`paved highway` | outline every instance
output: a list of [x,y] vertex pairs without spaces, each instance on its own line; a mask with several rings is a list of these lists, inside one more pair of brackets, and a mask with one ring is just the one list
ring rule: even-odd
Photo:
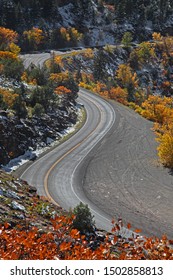
[[99,97],[83,90],[79,93],[79,101],[83,103],[87,112],[87,121],[80,131],[66,142],[40,159],[36,161],[23,173],[22,178],[26,180],[32,185],[37,187],[39,194],[46,195],[54,201],[66,209],[73,207],[81,201],[88,204],[94,214],[97,225],[98,226],[109,231],[111,226],[110,222],[113,217],[122,218],[125,223],[130,222],[134,228],[141,228],[143,234],[160,236],[165,232],[169,238],[172,238],[173,220],[173,211],[172,207],[173,195],[173,179],[171,171],[164,168],[159,164],[156,150],[157,144],[155,140],[155,136],[151,129],[153,124],[146,120],[128,108],[115,102],[106,102]]
[[87,114],[87,118],[83,127],[71,138],[53,150],[42,157],[25,170],[21,176],[22,179],[26,180],[29,184],[37,187],[39,195],[47,196],[55,203],[68,210],[75,207],[81,201],[88,204],[94,215],[97,226],[104,229],[109,230],[111,229],[111,221],[112,217],[101,210],[86,197],[83,191],[82,187],[85,170],[85,166],[88,164],[90,159],[94,154],[93,148],[99,145],[100,140],[109,132],[115,121],[116,116],[112,106],[100,98],[84,90],[80,90],[79,95],[80,96],[79,101],[84,104]]

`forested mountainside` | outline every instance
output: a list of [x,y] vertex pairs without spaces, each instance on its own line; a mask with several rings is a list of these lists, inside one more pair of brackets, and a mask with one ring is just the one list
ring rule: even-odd
[[[46,45],[43,47],[54,47],[56,48],[75,45],[87,45],[91,46],[102,45],[108,43],[114,43],[121,39],[124,32],[128,31],[132,32],[134,40],[140,41],[151,38],[153,31],[161,32],[164,35],[173,33],[173,2],[168,0],[163,1],[159,0],[151,1],[150,0],[144,1],[136,0],[138,1],[128,0],[119,1],[117,0],[113,1],[91,0],[82,0],[72,1],[68,0],[64,1],[56,0],[52,1],[44,0],[30,1],[8,0],[1,0],[0,3],[1,7],[0,12],[0,26],[16,30],[20,34],[34,26],[43,30],[46,41]],[[66,28],[72,40],[68,38],[64,41],[61,30],[62,27]],[[81,36],[76,37],[71,28],[74,28]],[[25,49],[22,38],[20,40],[20,44]]]

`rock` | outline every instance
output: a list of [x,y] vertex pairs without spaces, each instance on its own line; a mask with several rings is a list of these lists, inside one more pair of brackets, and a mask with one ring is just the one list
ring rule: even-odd
[[11,208],[15,210],[25,211],[26,210],[24,206],[15,201],[12,201],[11,204]]
[[[4,119],[0,117],[0,132],[1,130],[0,139],[0,167],[7,165],[10,161],[9,168],[11,168],[12,160],[24,154],[28,151],[32,149],[33,153],[38,147],[42,148],[50,144],[50,142],[56,140],[57,135],[63,130],[75,123],[77,118],[77,112],[76,107],[72,104],[68,104],[68,108],[66,117],[62,116],[62,113],[60,109],[58,109],[53,112],[43,115],[45,116],[40,118],[34,117],[31,119],[19,119],[14,116],[9,116]],[[34,155],[33,161],[36,157]]]
[[1,187],[0,190],[0,196],[3,196],[4,194],[4,193]]
[[6,197],[16,199],[20,199],[20,197],[18,196],[16,192],[9,190],[7,190],[5,194]]
[[16,214],[15,217],[21,220],[24,220],[25,218],[26,217],[22,214]]

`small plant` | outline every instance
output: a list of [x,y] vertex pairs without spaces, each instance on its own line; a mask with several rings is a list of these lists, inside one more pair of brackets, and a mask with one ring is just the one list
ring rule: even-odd
[[80,204],[75,207],[73,211],[73,213],[75,216],[74,220],[73,221],[73,227],[77,229],[82,233],[93,232],[94,230],[95,225],[95,221],[93,220],[94,216],[91,213],[89,208],[87,204],[86,205],[81,202],[80,203]]

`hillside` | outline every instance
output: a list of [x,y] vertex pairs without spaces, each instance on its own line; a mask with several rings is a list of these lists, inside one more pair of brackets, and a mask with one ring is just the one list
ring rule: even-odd
[[[130,31],[133,35],[133,40],[140,42],[144,40],[152,40],[152,32],[160,32],[164,35],[167,34],[172,35],[173,25],[173,6],[172,2],[168,0],[162,1],[158,0],[154,1],[126,1],[128,0],[120,1],[83,0],[73,1],[68,0],[64,1],[57,0],[55,1],[40,0],[36,1],[26,1],[12,0],[14,1],[1,0],[0,21],[0,26],[16,30],[21,35],[26,30],[30,30],[33,26],[41,29],[44,33],[45,41],[42,46],[42,48],[60,48],[70,46],[75,46],[79,45],[92,46],[110,44],[119,42],[125,32]],[[64,33],[62,37],[61,28],[65,28],[67,32],[71,32],[68,39]],[[27,46],[21,37],[20,44],[24,50],[27,50]],[[76,33],[72,32],[72,28],[76,30],[81,35],[76,38]]]
[[50,218],[52,218],[56,215],[61,215],[65,213],[61,208],[56,206],[52,204],[46,199],[38,196],[36,188],[30,186],[25,182],[12,176],[1,171],[0,174],[0,209],[1,225],[8,223],[11,229],[20,224],[21,228],[30,228],[36,225],[40,229],[47,231],[47,227],[51,225]]

